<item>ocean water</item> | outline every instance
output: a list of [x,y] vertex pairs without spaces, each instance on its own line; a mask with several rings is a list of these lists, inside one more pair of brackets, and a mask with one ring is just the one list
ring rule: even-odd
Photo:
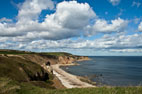
[[91,80],[97,82],[97,85],[100,86],[108,85],[111,86],[142,86],[142,57],[140,56],[124,56],[120,57],[116,56],[96,56],[92,57],[88,57],[92,59],[89,61],[85,61],[77,62],[81,65],[73,66],[63,67],[61,68],[68,72],[75,75],[87,77]]

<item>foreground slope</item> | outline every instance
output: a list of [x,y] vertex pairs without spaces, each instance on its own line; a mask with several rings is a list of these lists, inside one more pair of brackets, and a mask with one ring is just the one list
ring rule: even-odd
[[2,93],[0,93],[1,94],[142,94],[141,91],[142,93],[142,87],[106,87],[90,88],[82,88],[66,89],[50,89],[42,88],[38,86],[35,86],[31,84],[27,83],[20,83],[20,84],[16,82],[9,79],[0,79],[0,84],[2,82],[1,81],[4,82],[2,83],[6,85],[2,87],[1,84],[0,86],[0,90],[4,92]]

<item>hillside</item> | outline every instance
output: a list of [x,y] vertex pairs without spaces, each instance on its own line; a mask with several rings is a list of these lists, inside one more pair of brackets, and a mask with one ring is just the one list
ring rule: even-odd
[[62,52],[42,53],[28,52],[24,51],[8,50],[0,50],[0,94],[141,94],[142,90],[142,87],[108,87],[88,88],[83,89],[85,88],[80,89],[76,88],[72,89],[65,89],[65,88],[61,83],[52,73],[46,66],[46,63],[50,61],[51,65],[56,64],[70,64],[75,61],[84,60],[88,60],[88,57],[81,56],[77,56],[67,53]]
[[[0,88],[8,86],[7,85],[7,84],[10,80],[10,83],[16,82],[19,86],[22,83],[31,84],[29,85],[37,86],[43,88],[63,88],[63,87],[60,82],[51,72],[51,70],[47,69],[46,64],[48,62],[50,62],[52,64],[56,64],[60,63],[65,64],[72,63],[72,62],[77,60],[83,58],[79,56],[75,56],[71,54],[62,52],[60,54],[59,52],[55,53],[56,52],[48,53],[39,53],[22,51],[12,50],[0,50],[0,80],[1,78]],[[8,82],[4,82],[7,81],[8,81]]]
[[42,88],[38,86],[33,85],[29,83],[23,82],[25,83],[17,83],[17,82],[7,78],[8,79],[2,79],[1,77],[0,82],[0,89],[1,93],[0,94],[141,94],[142,90],[142,87],[106,87],[90,88],[82,88],[66,89],[52,89]]

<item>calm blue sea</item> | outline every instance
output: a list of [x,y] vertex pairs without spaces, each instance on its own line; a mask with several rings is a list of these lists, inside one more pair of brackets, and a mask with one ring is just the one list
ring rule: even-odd
[[92,57],[89,57],[93,60],[87,61],[77,62],[81,65],[74,66],[62,67],[65,71],[69,72],[69,73],[81,76],[86,76],[91,80],[97,82],[98,86],[108,85],[113,86],[136,86],[141,85],[142,87],[142,56],[124,56],[120,57],[116,56],[96,56]]

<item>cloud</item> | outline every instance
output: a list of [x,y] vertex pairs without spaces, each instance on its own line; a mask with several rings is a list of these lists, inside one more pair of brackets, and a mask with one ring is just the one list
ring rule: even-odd
[[[84,27],[86,27],[89,23],[90,20],[96,17],[96,15],[95,13],[90,6],[86,3],[77,3],[77,1],[64,1],[60,3],[57,5],[55,13],[54,13],[50,15],[47,14],[45,19],[42,23],[38,22],[38,17],[42,10],[47,9],[52,9],[53,7],[53,3],[49,0],[41,0],[39,3],[39,0],[26,0],[21,6],[19,10],[17,18],[18,18],[18,20],[15,24],[1,23],[0,22],[0,26],[1,36],[18,36],[22,35],[26,37],[27,36],[30,34],[31,35],[35,37],[33,38],[40,38],[52,40],[62,39],[80,36],[82,32]],[[5,32],[2,32],[3,31]]]
[[138,52],[142,52],[142,49],[113,49],[109,51],[116,52],[121,52],[125,53],[126,52],[130,53],[131,52],[136,52],[134,53]]
[[116,17],[120,17],[123,13],[125,10],[125,9],[120,8],[120,12],[116,15]]
[[120,2],[120,0],[109,0],[110,3],[114,6],[118,5]]
[[137,17],[133,19],[133,21],[136,25],[137,24],[140,22],[141,18],[137,18]]
[[0,36],[3,36],[1,37],[6,36],[10,36],[8,37],[12,36],[10,37],[16,36],[23,35],[24,32],[20,32],[19,29],[20,31],[20,27],[18,27],[16,28],[14,24],[10,23],[11,24],[7,23],[3,22],[5,23],[0,23]]
[[[41,0],[39,3],[39,0],[26,0],[19,8],[19,10],[17,18],[18,18],[16,23],[9,23],[3,22],[5,23],[0,23],[0,36],[4,37],[5,36],[20,38],[18,39],[22,41],[24,40],[27,41],[31,41],[40,39],[51,40],[58,40],[70,38],[74,37],[87,36],[92,36],[96,33],[99,32],[104,33],[117,32],[123,30],[127,25],[127,19],[126,21],[120,18],[116,19],[111,21],[111,24],[105,20],[99,19],[96,14],[89,5],[90,4],[84,3],[79,3],[76,1],[64,1],[60,3],[58,3],[56,7],[56,11],[52,14],[49,15],[47,14],[43,22],[39,22],[38,19],[39,16],[42,11],[43,10],[52,9],[54,8],[54,4],[52,1],[48,0]],[[94,20],[94,25],[91,25],[89,21]],[[18,37],[20,36],[21,38]]]
[[[37,30],[36,29],[38,30],[38,27],[37,27],[39,24],[37,18],[38,20],[38,17],[42,10],[47,9],[53,9],[54,7],[54,5],[52,1],[50,0],[26,0],[25,2],[20,5],[17,18],[17,22],[15,23],[9,23],[5,22],[1,23],[0,21],[0,36],[8,36],[12,37],[17,36],[26,35],[28,31],[29,32]],[[37,28],[35,28],[36,26]]]
[[10,19],[8,19],[4,17],[0,19],[0,23],[3,22],[12,22],[12,20]]
[[47,15],[45,20],[42,24],[43,28],[44,26],[48,27],[50,32],[47,33],[49,34],[45,34],[45,32],[43,32],[44,34],[44,38],[50,39],[54,39],[54,38],[58,39],[69,38],[73,37],[80,36],[85,26],[86,27],[88,25],[90,20],[96,17],[96,14],[95,13],[90,6],[86,3],[77,3],[77,1],[68,1],[70,2],[65,1],[63,2],[62,2],[57,5],[56,12],[54,14],[48,15]]
[[[26,20],[34,20],[32,19],[37,20],[38,18],[38,17],[42,10],[49,9],[53,9],[54,7],[54,3],[50,0],[27,0],[19,7],[18,16],[18,21],[19,21],[23,20],[21,21]],[[25,24],[25,21],[24,22]]]
[[113,20],[111,20],[111,23],[110,23],[105,20],[101,19],[97,19],[93,26],[88,26],[87,29],[92,32],[87,32],[89,34],[90,33],[90,35],[95,34],[97,32],[105,33],[118,32],[124,31],[124,30],[128,24],[128,21],[126,20],[124,20],[120,18]]
[[77,3],[77,1],[74,1],[70,2],[63,2],[58,4],[57,6],[56,15],[55,13],[55,18],[59,24],[60,23],[64,28],[75,29],[80,29],[89,24],[90,23],[88,23],[90,19],[96,16],[96,14],[94,12],[87,3]]
[[[112,32],[119,33],[122,31],[124,31],[127,26],[128,22],[129,21],[119,18],[109,21],[108,21],[104,19],[100,19],[92,9],[87,3],[79,3],[76,1],[64,1],[56,5],[56,8],[54,8],[54,4],[52,1],[48,0],[36,0],[27,0],[19,7],[19,11],[17,17],[17,23],[5,21],[1,22],[0,23],[0,44],[1,42],[0,48],[7,49],[5,48],[12,49],[29,50],[33,51],[50,49],[59,49],[57,50],[64,49],[91,49],[95,50],[99,49],[101,50],[120,49],[124,49],[128,47],[131,48],[141,47],[141,41],[137,41],[136,43],[136,38],[140,38],[138,39],[141,40],[142,35],[128,36],[123,35],[115,36],[110,36],[111,34]],[[84,38],[86,38],[86,36],[94,36],[97,32],[98,33],[110,34],[98,39],[90,40],[80,39],[74,40],[70,39],[75,37],[78,38],[81,36],[85,36]],[[42,11],[43,10],[53,9],[53,8],[57,10],[55,12],[51,14],[47,14],[43,22],[38,22],[38,18]],[[89,22],[93,20],[92,24]]]
[[[120,32],[122,33],[112,34],[106,34],[102,37],[92,40],[85,39],[79,38],[75,40],[70,39],[56,40],[46,40],[42,39],[38,40],[35,39],[31,41],[27,40],[26,42],[26,38],[23,38],[23,40],[20,40],[21,37],[15,37],[13,38],[5,37],[6,38],[2,37],[0,39],[0,43],[3,45],[0,45],[0,48],[3,49],[17,49],[21,50],[36,51],[67,51],[71,52],[80,51],[94,51],[113,52],[137,52],[142,51],[142,34],[125,35],[127,34]],[[140,41],[137,41],[138,40]]]
[[[129,21],[118,17],[118,18],[111,20],[107,20],[99,18],[99,17],[87,3],[79,3],[76,1],[65,1],[61,2],[56,5],[56,9],[54,6],[54,2],[50,0],[26,0],[25,2],[20,5],[17,17],[17,21],[14,23],[11,19],[3,18],[0,19],[0,48],[3,49],[14,49],[34,51],[60,51],[77,52],[82,53],[82,52],[86,53],[86,52],[94,54],[97,51],[103,51],[103,53],[108,52],[142,52],[142,34],[137,32],[135,32],[136,34],[129,35],[128,35],[124,32],[129,22]],[[48,10],[51,9],[55,9],[54,13],[46,15],[44,20],[41,22],[39,22],[39,17],[42,11],[44,10]],[[94,39],[89,40],[88,36],[93,36],[97,33],[104,33],[104,37],[100,36]],[[120,3],[114,4],[114,2],[121,2],[118,0],[110,0],[110,3],[111,1],[113,5],[117,5]],[[137,18],[132,21],[137,24],[139,23],[141,19]],[[142,22],[141,22],[138,27],[138,31],[142,31]],[[74,38],[75,36],[75,39],[71,39]]]
[[142,22],[141,22],[138,27],[138,30],[142,32]]
[[132,7],[135,7],[136,5],[137,8],[141,6],[141,3],[139,2],[133,1],[132,3]]

